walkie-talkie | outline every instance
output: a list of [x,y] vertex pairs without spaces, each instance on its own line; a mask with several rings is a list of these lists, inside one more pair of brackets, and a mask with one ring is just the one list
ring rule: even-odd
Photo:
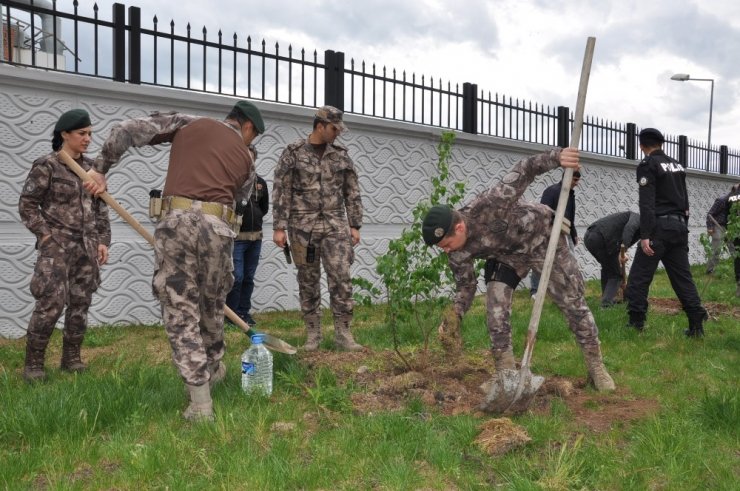
[[291,254],[291,250],[289,244],[286,242],[283,248],[283,253],[284,253],[287,264],[291,264],[292,263]]
[[310,243],[309,243],[306,250],[306,262],[309,263],[313,263],[315,260],[316,249],[314,245]]

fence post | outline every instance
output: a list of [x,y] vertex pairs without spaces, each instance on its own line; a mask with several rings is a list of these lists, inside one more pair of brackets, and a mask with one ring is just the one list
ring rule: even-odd
[[324,58],[325,60],[325,90],[324,98],[325,104],[333,106],[343,111],[344,109],[344,53],[326,49]]
[[637,147],[636,143],[637,133],[637,128],[636,124],[632,123],[626,123],[625,148],[625,157],[630,160],[637,160]]
[[129,72],[129,83],[141,84],[141,12],[139,7],[129,7],[128,11],[130,28],[129,35],[129,54],[128,58]]
[[719,170],[720,174],[727,174],[728,172],[729,153],[727,145],[720,145],[720,159]]
[[685,167],[687,167],[688,155],[688,138],[684,135],[679,135],[678,142],[678,162]]
[[557,111],[557,123],[558,127],[557,140],[557,146],[564,148],[568,147],[570,144],[570,112],[568,107],[564,106],[558,106]]
[[478,134],[477,121],[477,110],[478,106],[477,91],[477,84],[465,82],[463,85],[463,101],[462,128],[463,132],[474,134]]
[[125,37],[126,33],[125,16],[125,4],[114,3],[112,9],[113,36],[112,43],[113,81],[125,82],[125,68],[126,63],[125,54]]

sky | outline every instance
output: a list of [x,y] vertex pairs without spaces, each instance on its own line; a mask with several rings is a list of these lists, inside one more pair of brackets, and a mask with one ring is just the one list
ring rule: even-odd
[[[640,127],[656,127],[671,135],[681,134],[704,143],[708,137],[711,89],[710,81],[673,81],[670,77],[677,73],[689,74],[691,78],[714,79],[711,138],[713,145],[724,145],[740,150],[740,2],[734,0],[511,0],[364,0],[360,1],[288,0],[249,1],[239,0],[131,0],[125,5],[141,7],[143,26],[151,28],[151,20],[156,14],[163,29],[173,20],[178,29],[190,22],[196,36],[206,27],[211,34],[221,29],[226,39],[233,34],[287,47],[322,53],[327,49],[344,52],[347,60],[363,61],[456,83],[475,82],[480,89],[546,105],[574,107],[587,37],[594,36],[596,43],[585,109],[587,115],[617,122],[634,122]],[[100,18],[110,19],[112,0],[99,0]],[[80,14],[91,13],[91,0],[80,0]],[[68,10],[72,0],[57,0],[58,9]]]

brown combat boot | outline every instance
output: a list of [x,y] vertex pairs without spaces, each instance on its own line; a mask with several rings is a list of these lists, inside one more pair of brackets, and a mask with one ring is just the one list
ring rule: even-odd
[[62,355],[60,367],[62,370],[70,372],[82,372],[87,369],[87,365],[81,359],[81,342],[74,342],[64,339],[63,342]]
[[614,382],[604,366],[600,346],[594,347],[582,347],[582,349],[589,373],[589,378],[588,382],[594,386],[600,392],[607,392],[614,391],[616,387]]
[[214,421],[214,416],[209,384],[204,384],[197,386],[186,384],[190,400],[190,404],[183,413],[183,418],[190,421]]
[[510,346],[506,349],[492,349],[492,353],[494,358],[495,373],[492,378],[482,383],[479,387],[484,394],[490,393],[493,385],[498,379],[499,381],[498,374],[503,370],[516,370],[515,360],[512,347]]
[[307,333],[307,340],[302,349],[305,351],[316,351],[319,347],[322,340],[322,336],[320,315],[316,314],[311,314],[304,317],[304,322]]
[[23,378],[30,383],[45,380],[46,376],[44,368],[45,352],[45,348],[39,348],[30,341],[27,340],[26,349],[26,356],[24,365]]
[[365,348],[361,345],[356,343],[350,331],[350,327],[352,316],[348,315],[344,315],[334,320],[335,332],[335,344],[338,350],[347,351],[360,351]]

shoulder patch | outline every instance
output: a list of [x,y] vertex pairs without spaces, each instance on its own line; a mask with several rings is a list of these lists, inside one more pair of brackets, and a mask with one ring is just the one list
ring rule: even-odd
[[642,186],[646,186],[648,183],[648,179],[645,177],[641,177],[639,181],[639,185]]

